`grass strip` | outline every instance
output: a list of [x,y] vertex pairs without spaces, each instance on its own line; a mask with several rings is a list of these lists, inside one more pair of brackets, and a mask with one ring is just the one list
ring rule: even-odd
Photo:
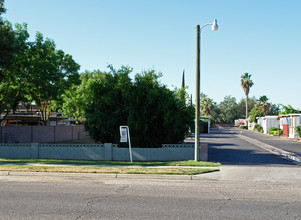
[[49,167],[41,166],[14,166],[2,165],[0,167],[0,171],[5,171],[28,172],[48,172],[71,173],[100,173],[123,174],[150,174],[173,175],[194,175],[211,172],[218,171],[218,169],[194,168],[148,168],[114,167],[65,167],[47,166]]
[[112,161],[82,160],[69,160],[47,159],[8,159],[0,158],[0,163],[24,163],[24,164],[28,163],[49,164],[71,164],[92,165],[111,165],[138,166],[190,166],[211,167],[217,167],[222,165],[219,163],[207,162],[190,160],[182,161],[151,161],[135,162],[131,163],[126,161]]

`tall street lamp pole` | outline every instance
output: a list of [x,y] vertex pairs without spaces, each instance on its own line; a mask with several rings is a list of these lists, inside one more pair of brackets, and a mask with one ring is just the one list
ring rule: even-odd
[[196,104],[195,123],[195,161],[199,161],[200,141],[199,143],[200,134],[199,125],[200,125],[199,121],[200,117],[200,40],[201,30],[205,27],[209,25],[211,25],[212,29],[212,31],[217,31],[218,29],[217,20],[215,19],[213,23],[210,23],[203,25],[201,28],[200,25],[197,25],[196,28],[197,33],[196,34]]

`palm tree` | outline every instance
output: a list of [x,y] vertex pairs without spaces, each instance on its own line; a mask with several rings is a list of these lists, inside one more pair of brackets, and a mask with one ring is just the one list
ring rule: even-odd
[[208,97],[204,97],[204,99],[203,97],[200,103],[200,107],[201,115],[205,115],[208,116],[213,114],[214,113],[214,109],[216,104],[213,100]]
[[250,88],[252,87],[254,83],[253,82],[250,78],[251,78],[251,74],[247,73],[244,73],[241,77],[241,83],[240,83],[246,96],[246,122],[247,124],[248,114],[248,96]]
[[258,102],[257,107],[261,107],[265,115],[267,115],[269,111],[270,107],[270,103],[267,101],[269,100],[265,95],[263,96],[262,96],[258,99],[259,103]]

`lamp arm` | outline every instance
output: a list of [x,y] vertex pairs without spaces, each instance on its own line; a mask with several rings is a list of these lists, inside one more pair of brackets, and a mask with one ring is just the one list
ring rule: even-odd
[[213,25],[213,23],[209,23],[204,25],[200,28],[200,30],[205,27],[211,25]]

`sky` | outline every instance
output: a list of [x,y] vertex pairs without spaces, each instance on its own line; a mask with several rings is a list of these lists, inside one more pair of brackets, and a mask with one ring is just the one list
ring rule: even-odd
[[218,103],[224,100],[225,95],[234,97],[239,101],[245,97],[240,84],[240,76],[248,71],[254,84],[250,90],[249,96],[258,98],[264,95],[274,104],[291,105],[295,108],[301,109],[301,4],[301,0],[217,0],[213,1],[207,0],[85,0],[6,0],[5,5],[7,12],[2,16],[13,23],[27,23],[29,33],[33,41],[37,31],[55,41],[57,49],[61,49],[66,53],[71,54],[77,63],[81,65],[81,72],[87,70],[92,71],[98,69],[104,71],[108,70],[106,65],[111,64],[117,69],[124,65],[134,68],[131,78],[145,70],[153,69],[162,73],[161,82],[170,88],[181,87],[182,74],[185,69],[185,82],[188,87],[187,91],[195,101],[196,67],[196,25],[202,26],[216,19],[220,30],[213,32],[210,26],[204,27],[201,32],[201,91]]

